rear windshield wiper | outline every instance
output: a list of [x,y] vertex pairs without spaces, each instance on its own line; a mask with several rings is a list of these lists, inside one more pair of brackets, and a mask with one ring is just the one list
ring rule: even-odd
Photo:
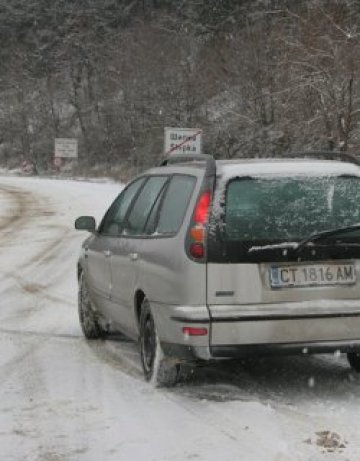
[[325,231],[318,232],[313,234],[298,242],[284,242],[276,244],[272,244],[261,246],[253,246],[249,248],[248,253],[281,249],[286,250],[290,249],[296,252],[300,251],[306,245],[311,242],[333,236],[338,234],[349,233],[356,230],[360,230],[360,223],[351,226],[341,227]]
[[296,250],[298,246],[298,242],[283,242],[281,243],[264,245],[262,246],[252,246],[248,249],[248,253],[258,252],[262,251],[271,250],[276,250],[280,249],[287,250],[289,249]]
[[360,224],[357,224],[349,226],[336,228],[331,230],[323,231],[313,234],[299,242],[295,250],[297,252],[298,252],[305,246],[309,243],[318,240],[323,239],[340,234],[350,233],[351,232],[360,229]]

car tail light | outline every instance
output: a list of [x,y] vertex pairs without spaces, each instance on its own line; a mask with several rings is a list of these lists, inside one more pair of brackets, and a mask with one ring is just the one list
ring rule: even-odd
[[211,191],[204,191],[200,196],[196,205],[193,215],[192,225],[189,231],[190,241],[189,252],[192,257],[196,259],[202,259],[205,254],[205,246],[204,248],[206,233],[206,226],[208,218],[211,199]]
[[205,237],[205,230],[203,226],[199,227],[192,227],[190,231],[190,234],[192,241],[199,242],[203,242]]
[[200,197],[197,203],[194,214],[194,220],[196,224],[206,224],[208,216],[210,202],[211,196],[211,192],[209,191],[205,191]]
[[208,332],[207,328],[183,327],[182,332],[183,330],[184,335],[189,336],[204,336],[208,334]]
[[199,259],[203,257],[204,255],[204,245],[201,243],[192,243],[190,246],[190,253],[194,258]]

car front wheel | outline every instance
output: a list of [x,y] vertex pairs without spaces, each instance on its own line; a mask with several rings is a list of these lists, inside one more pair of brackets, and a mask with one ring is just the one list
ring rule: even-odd
[[96,339],[104,336],[105,332],[98,320],[98,317],[92,306],[91,301],[89,295],[88,288],[85,280],[84,273],[81,273],[79,280],[78,303],[78,308],[79,320],[84,336],[88,339]]
[[141,361],[145,379],[152,382],[157,386],[172,386],[178,381],[180,372],[180,365],[172,361],[164,356],[156,330],[154,319],[150,307],[149,301],[145,298],[141,306],[140,325],[140,347]]

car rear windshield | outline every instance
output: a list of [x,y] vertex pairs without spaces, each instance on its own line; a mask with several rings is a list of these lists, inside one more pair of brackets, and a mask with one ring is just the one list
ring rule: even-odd
[[[298,241],[318,232],[351,225],[359,223],[360,195],[360,178],[349,176],[334,176],[332,177],[319,177],[249,178],[235,178],[229,182],[226,190],[225,213],[225,240],[230,241],[245,241],[249,242],[264,241],[272,242],[279,241]],[[347,234],[346,238],[360,237],[360,232],[356,231],[351,234]]]

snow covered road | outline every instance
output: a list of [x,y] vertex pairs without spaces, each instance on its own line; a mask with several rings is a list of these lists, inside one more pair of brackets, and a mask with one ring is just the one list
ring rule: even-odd
[[167,390],[156,390],[143,381],[136,343],[120,338],[97,342],[87,342],[81,334],[77,319],[76,296],[76,260],[84,234],[73,230],[73,221],[79,214],[92,214],[99,218],[122,187],[118,185],[30,178],[0,177],[0,459],[8,461],[31,461],[212,460],[276,461],[295,460],[316,460],[356,461],[360,459],[360,378],[352,374],[343,357],[295,357],[258,360],[245,365],[233,361],[196,369],[189,381]]

